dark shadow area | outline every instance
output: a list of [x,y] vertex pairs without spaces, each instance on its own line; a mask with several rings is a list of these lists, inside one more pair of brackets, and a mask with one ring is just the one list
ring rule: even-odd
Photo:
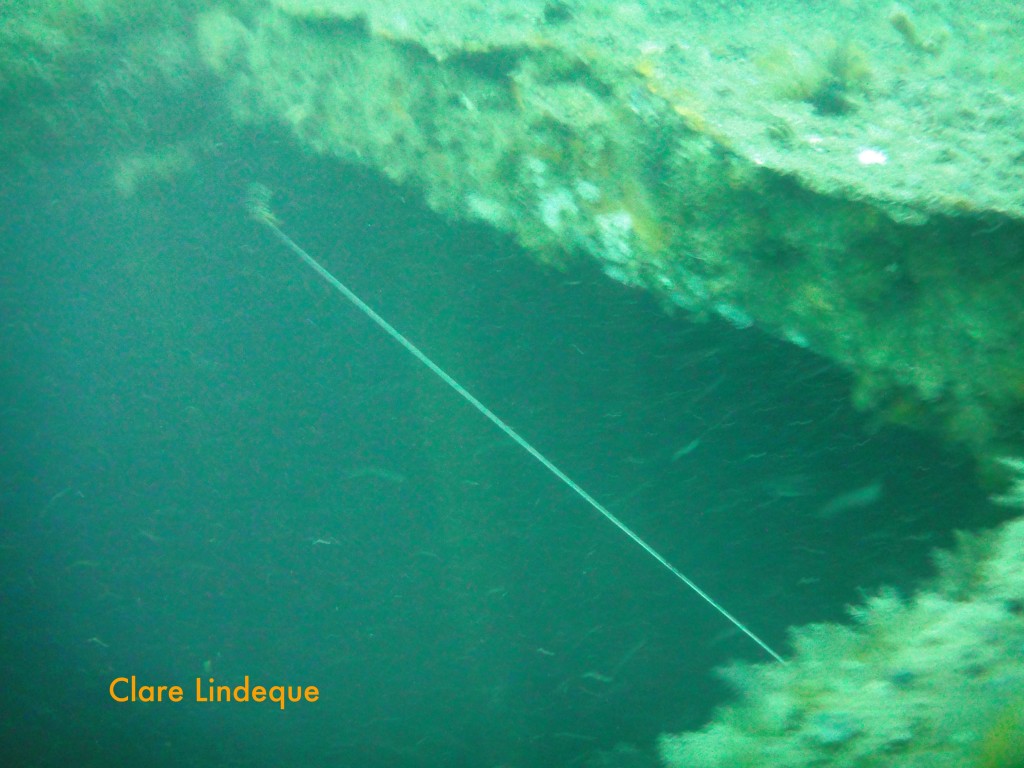
[[[0,291],[3,380],[0,461],[3,710],[0,734],[12,764],[487,766],[609,765],[595,755],[624,741],[649,751],[658,732],[698,727],[727,695],[711,671],[732,659],[764,660],[765,654],[449,390],[247,217],[241,200],[250,181],[270,185],[284,230],[542,452],[742,620],[784,653],[789,625],[842,618],[844,606],[885,583],[909,592],[930,571],[928,552],[951,541],[953,529],[986,526],[1001,519],[973,483],[969,460],[921,435],[876,425],[849,405],[847,377],[822,359],[751,330],[666,315],[648,295],[615,284],[583,259],[563,272],[533,264],[515,244],[484,228],[448,222],[428,211],[416,197],[358,169],[286,152],[271,137],[248,137],[181,182],[123,201],[109,192],[99,166],[72,159],[12,177],[5,186]],[[320,701],[286,706],[194,703],[195,679],[238,685],[247,674],[254,684],[317,685]],[[117,704],[107,694],[113,678],[135,675],[143,682],[185,686],[182,704]]]

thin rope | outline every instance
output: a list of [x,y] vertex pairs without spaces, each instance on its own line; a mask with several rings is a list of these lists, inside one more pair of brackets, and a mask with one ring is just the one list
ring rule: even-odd
[[582,488],[531,444],[446,372],[296,243],[280,228],[278,220],[269,208],[269,190],[261,185],[254,185],[249,189],[248,208],[253,218],[268,228],[282,243],[325,281],[365,314],[383,330],[544,467],[718,612],[778,662],[785,663],[784,659],[756,634],[671,563],[621,520]]

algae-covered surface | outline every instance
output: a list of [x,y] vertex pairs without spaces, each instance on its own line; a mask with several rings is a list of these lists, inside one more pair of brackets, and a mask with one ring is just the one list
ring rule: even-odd
[[470,54],[543,55],[545,50],[577,58],[591,67],[633,70],[645,91],[754,164],[795,176],[818,192],[871,199],[911,216],[925,212],[994,212],[1020,217],[1024,210],[1024,172],[1019,158],[1024,148],[1024,64],[1020,34],[1024,14],[1015,3],[973,4],[968,15],[955,3],[922,3],[905,6],[877,2],[720,4],[659,2],[610,4],[602,2],[434,3],[278,0],[274,5],[292,17],[325,22],[340,18],[364,23],[371,34],[421,47],[439,61]]
[[435,3],[277,0],[195,8],[190,5],[32,4],[4,24],[9,154],[37,153],[101,131],[113,131],[121,148],[111,161],[114,185],[128,195],[146,182],[188,172],[196,156],[214,152],[222,136],[264,125],[287,131],[295,143],[319,155],[370,166],[394,181],[415,187],[436,210],[510,232],[541,261],[562,265],[582,255],[594,259],[613,280],[653,293],[666,308],[695,320],[715,315],[815,350],[852,373],[854,402],[888,420],[937,431],[984,459],[1018,451],[1024,389],[1019,292],[1024,204],[1024,70],[1018,4],[1007,2],[974,3],[968,15],[956,3],[607,3],[583,0]]
[[935,429],[984,457],[1013,451],[1019,440],[1023,360],[1014,340],[1020,332],[1022,120],[1020,40],[1014,34],[1019,10],[994,3],[963,19],[953,6],[904,7],[869,3],[814,6],[771,4],[746,9],[667,4],[548,3],[476,6],[290,2],[236,17],[221,9],[199,16],[198,41],[204,59],[223,79],[238,121],[282,124],[313,151],[371,165],[397,181],[418,186],[437,209],[510,231],[542,260],[562,265],[575,254],[593,257],[612,279],[656,294],[668,309],[699,318],[712,314],[816,350],[854,373],[854,401],[894,421]]
[[757,668],[736,666],[723,673],[745,697],[737,706],[722,709],[713,723],[699,732],[662,738],[662,755],[669,768],[700,768],[773,765],[848,765],[945,767],[1017,765],[1024,756],[1024,716],[1020,710],[1024,666],[1021,656],[1024,626],[1018,607],[1024,594],[1024,521],[1019,520],[984,538],[962,536],[957,550],[939,554],[940,578],[928,589],[908,600],[893,592],[883,593],[852,609],[853,625],[810,625],[794,632],[795,655],[789,664]]

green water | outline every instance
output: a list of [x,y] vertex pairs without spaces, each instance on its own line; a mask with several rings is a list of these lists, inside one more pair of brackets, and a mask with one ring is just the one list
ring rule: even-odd
[[[206,765],[525,766],[644,764],[657,733],[698,727],[726,694],[711,670],[733,658],[763,660],[765,655],[325,286],[244,214],[245,186],[256,179],[276,188],[275,208],[286,231],[539,449],[737,616],[784,653],[787,626],[838,617],[863,589],[887,582],[907,590],[928,571],[927,551],[950,540],[950,528],[990,522],[960,517],[966,507],[984,508],[965,459],[918,434],[876,426],[850,408],[847,377],[818,357],[748,330],[669,317],[645,294],[617,285],[584,261],[564,272],[542,268],[490,230],[448,224],[422,208],[416,197],[360,171],[316,164],[270,137],[229,146],[188,179],[126,201],[111,193],[100,164],[78,157],[11,174],[5,186],[0,290],[3,380],[1,468],[4,715],[0,732],[22,764]],[[317,685],[320,700],[278,708],[250,703],[115,704],[107,692],[112,679],[133,675],[150,684],[193,686],[196,676],[226,684]],[[601,757],[622,742],[640,752]]]

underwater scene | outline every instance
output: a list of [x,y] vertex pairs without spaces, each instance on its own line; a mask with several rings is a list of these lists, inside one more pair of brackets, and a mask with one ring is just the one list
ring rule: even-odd
[[970,18],[951,0],[719,3],[670,0],[226,0],[222,3],[30,0],[0,5],[0,203],[0,761],[9,766],[359,766],[367,768],[1024,768],[1024,38],[1024,10],[1006,1],[972,3]]

